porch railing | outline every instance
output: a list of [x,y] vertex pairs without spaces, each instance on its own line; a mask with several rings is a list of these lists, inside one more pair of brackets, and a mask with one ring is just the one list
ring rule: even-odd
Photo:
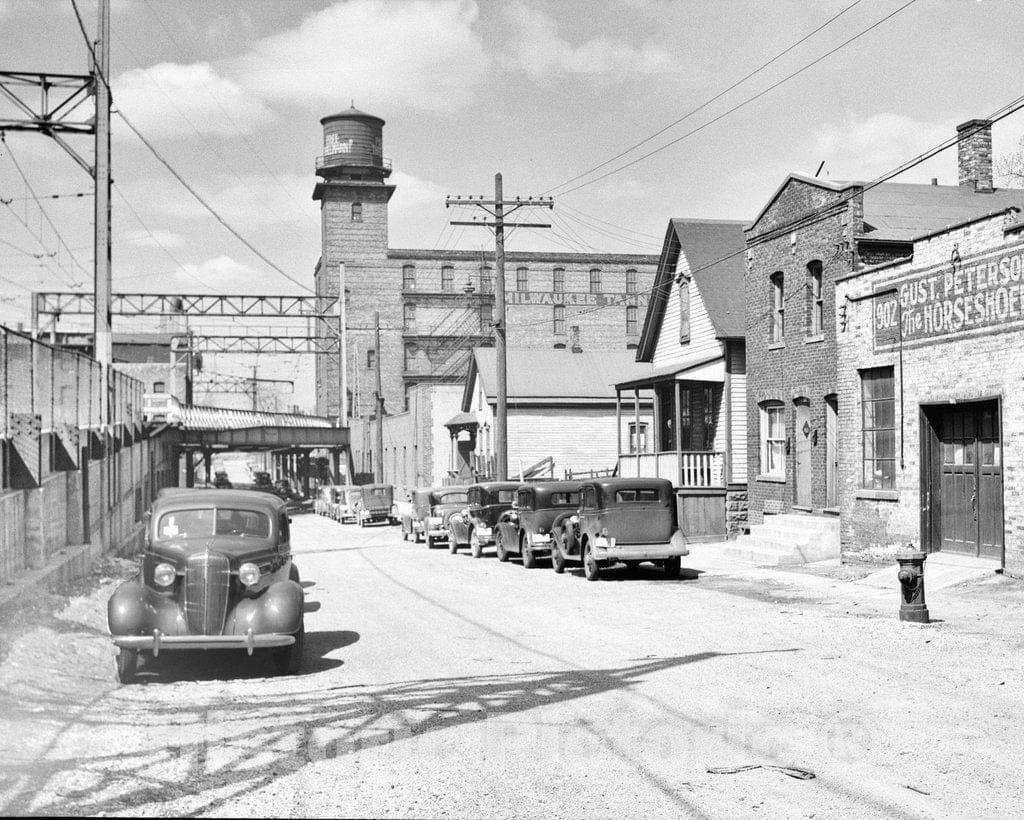
[[623,477],[655,477],[668,479],[679,487],[724,487],[724,453],[707,451],[685,451],[681,453],[674,451],[652,453],[624,454],[619,456],[619,475]]

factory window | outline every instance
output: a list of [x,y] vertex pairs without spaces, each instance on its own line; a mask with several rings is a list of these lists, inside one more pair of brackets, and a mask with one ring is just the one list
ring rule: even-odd
[[781,402],[766,402],[760,408],[760,471],[762,475],[785,479],[785,432],[784,407]]
[[894,372],[893,366],[860,370],[862,394],[863,446],[863,464],[862,487],[870,489],[893,489],[895,472],[895,417]]
[[448,265],[442,267],[441,272],[441,286],[443,291],[452,291],[454,288],[454,271],[452,266]]
[[784,338],[784,316],[785,312],[784,289],[784,276],[782,272],[776,272],[770,276],[771,290],[770,321],[769,326],[769,341],[773,343],[782,342]]
[[565,335],[565,309],[563,305],[555,305],[553,309],[553,329],[554,335]]
[[597,268],[592,268],[590,271],[590,293],[601,293],[601,271]]
[[565,286],[565,272],[563,268],[555,268],[553,271],[553,292],[558,293],[564,292]]
[[376,364],[376,351],[372,349],[367,351],[367,362],[366,364],[367,368],[375,368]]
[[484,332],[491,332],[493,321],[493,306],[490,304],[482,304],[480,308],[480,329]]
[[481,293],[492,293],[494,290],[493,271],[488,265],[480,268]]
[[690,316],[691,312],[690,297],[690,278],[687,276],[682,276],[679,281],[679,336],[680,344],[687,344],[690,339]]
[[161,381],[153,382],[153,393],[161,393],[165,392],[165,382]]
[[637,292],[637,271],[634,269],[628,269],[626,272],[626,280],[625,285],[626,293],[633,294]]
[[416,288],[416,274],[414,265],[408,264],[403,266],[403,290],[411,290]]
[[627,335],[635,335],[638,333],[637,318],[637,307],[632,305],[626,307],[626,331]]
[[808,266],[808,300],[807,333],[812,336],[817,336],[823,332],[823,305],[822,282],[822,262],[813,260]]
[[528,269],[525,267],[518,267],[516,273],[516,290],[521,292],[528,291]]
[[407,304],[403,306],[404,330],[415,330],[416,318],[416,306],[413,304]]
[[356,222],[361,222],[363,217],[362,204],[361,202],[353,202],[351,208],[351,221]]

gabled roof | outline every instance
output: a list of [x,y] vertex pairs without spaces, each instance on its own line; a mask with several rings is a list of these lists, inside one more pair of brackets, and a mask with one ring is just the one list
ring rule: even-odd
[[658,266],[637,354],[637,361],[649,361],[653,356],[680,253],[684,254],[697,287],[705,304],[717,338],[743,338],[745,333],[745,305],[743,287],[745,239],[742,220],[672,219],[669,223]]
[[[1001,212],[1010,207],[1024,207],[1024,189],[997,189],[981,193],[968,186],[886,182],[869,188],[863,192],[864,232],[857,239],[882,242],[905,242],[987,214]],[[745,229],[750,230],[759,222],[785,189],[795,181],[837,193],[872,185],[865,181],[834,181],[817,179],[791,173],[775,191],[753,221]]]
[[[614,400],[616,383],[639,378],[653,371],[650,365],[635,362],[633,350],[619,349],[585,350],[576,354],[568,349],[531,349],[513,348],[506,351],[506,389],[509,403],[560,400],[570,403],[590,403],[596,400]],[[474,348],[464,394],[462,410],[468,412],[473,402],[472,387],[475,377],[479,375],[485,395],[491,397],[496,396],[496,350],[490,347]]]

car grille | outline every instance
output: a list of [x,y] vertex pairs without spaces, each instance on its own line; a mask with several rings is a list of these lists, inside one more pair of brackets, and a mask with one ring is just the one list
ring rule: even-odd
[[230,582],[230,570],[228,557],[213,553],[204,553],[191,556],[187,561],[185,574],[184,593],[184,603],[186,619],[190,630],[193,634],[219,635],[222,631],[226,614]]

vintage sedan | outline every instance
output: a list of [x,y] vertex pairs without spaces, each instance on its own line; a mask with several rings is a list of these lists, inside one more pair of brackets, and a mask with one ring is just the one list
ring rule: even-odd
[[461,546],[468,546],[473,557],[481,557],[484,548],[493,543],[496,523],[502,513],[511,509],[519,482],[484,482],[467,487],[468,507],[449,516],[449,529],[448,544],[450,552],[455,553]]
[[467,489],[464,485],[447,487],[417,488],[413,494],[413,511],[408,521],[403,520],[403,540],[410,536],[416,544],[425,538],[428,548],[433,548],[438,541],[446,541],[448,537],[448,520],[451,515],[464,509],[468,502]]
[[348,485],[339,487],[338,498],[332,509],[332,517],[341,523],[356,523],[362,492],[362,488]]
[[304,595],[291,554],[288,517],[284,501],[270,494],[230,490],[162,489],[147,516],[140,576],[119,586],[108,601],[108,628],[117,648],[117,675],[124,684],[135,679],[140,655],[157,656],[160,652],[187,649],[238,649],[271,651],[278,672],[291,675],[300,669],[304,634]]
[[394,487],[389,484],[369,484],[361,486],[361,497],[356,513],[357,521],[360,526],[381,522],[394,523]]
[[496,550],[500,561],[507,561],[511,554],[520,554],[524,568],[532,568],[536,565],[538,556],[546,555],[552,548],[552,533],[561,529],[563,522],[578,512],[580,481],[549,481],[523,484],[517,488],[514,508],[502,515],[496,528]]
[[602,567],[621,562],[633,568],[643,561],[651,561],[664,568],[665,576],[671,580],[680,577],[681,557],[690,554],[678,525],[675,494],[669,480],[650,478],[606,478],[586,481],[580,485],[580,500],[577,514],[564,519],[553,535],[552,562],[555,572],[563,572],[567,562],[582,562],[586,579],[598,580]]

